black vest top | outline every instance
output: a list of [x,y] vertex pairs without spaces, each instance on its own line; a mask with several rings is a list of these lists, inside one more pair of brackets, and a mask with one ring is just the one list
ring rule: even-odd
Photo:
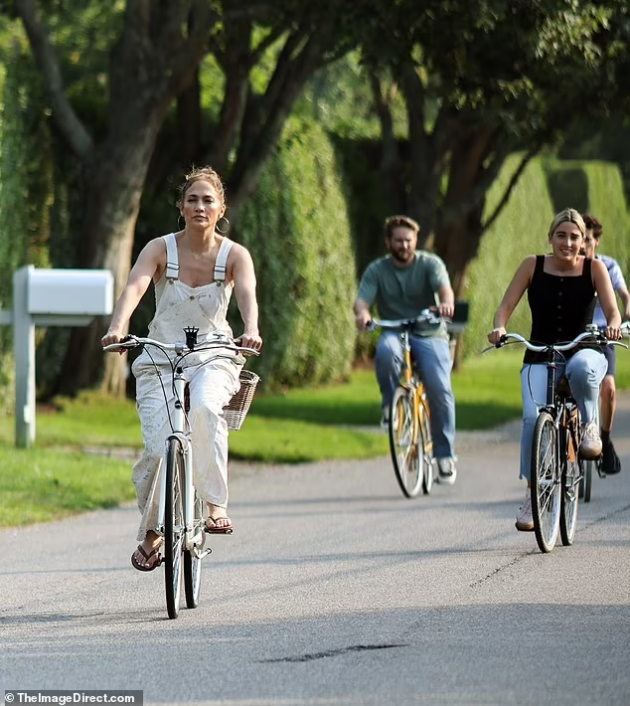
[[[545,255],[537,255],[535,270],[528,291],[528,299],[532,317],[532,326],[530,340],[535,344],[551,344],[568,342],[584,331],[587,324],[591,323],[596,302],[595,291],[592,281],[590,259],[585,258],[583,262],[583,270],[581,275],[564,277],[543,272]],[[523,362],[527,364],[546,361],[546,355],[526,350]],[[563,355],[568,358],[583,347],[602,349],[592,345],[577,346]]]

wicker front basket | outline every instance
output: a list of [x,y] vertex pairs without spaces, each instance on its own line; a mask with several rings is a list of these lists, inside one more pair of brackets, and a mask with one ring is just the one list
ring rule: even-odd
[[252,402],[257,385],[260,379],[258,375],[248,370],[242,369],[239,376],[241,385],[239,391],[233,396],[228,404],[223,410],[223,414],[229,429],[234,430],[239,430],[243,424]]

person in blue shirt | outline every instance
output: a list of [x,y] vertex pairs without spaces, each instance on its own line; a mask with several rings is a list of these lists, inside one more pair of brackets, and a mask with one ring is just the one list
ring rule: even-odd
[[[601,436],[603,449],[602,454],[602,468],[606,474],[612,474],[620,472],[621,464],[611,439],[611,433],[616,406],[615,363],[615,346],[609,346],[603,349],[609,365],[601,386]],[[622,317],[624,321],[630,320],[630,295],[621,269],[617,261],[611,257],[597,254],[603,232],[602,223],[595,217],[591,215],[583,215],[586,228],[586,232],[584,240],[584,253],[586,257],[601,260],[607,268],[614,291],[618,294],[623,306]],[[606,326],[606,319],[598,300],[593,317],[593,322],[601,327]]]

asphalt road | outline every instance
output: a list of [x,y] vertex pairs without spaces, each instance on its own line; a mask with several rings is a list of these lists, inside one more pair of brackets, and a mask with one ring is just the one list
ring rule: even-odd
[[286,467],[232,465],[231,489],[234,536],[212,538],[213,553],[205,562],[200,606],[172,621],[166,618],[162,569],[146,575],[133,570],[129,563],[139,516],[135,507],[91,513],[71,520],[0,532],[0,690],[55,689],[142,689],[145,704],[228,704],[232,706],[365,704],[630,705],[630,396],[622,397],[614,436],[625,469],[620,476],[594,480],[591,504],[581,506],[576,544],[542,556],[531,533],[517,533],[513,518],[525,491],[517,478],[519,425],[511,424],[498,433],[459,436],[459,478],[455,487],[436,486],[430,496],[408,501],[399,493],[389,459]]

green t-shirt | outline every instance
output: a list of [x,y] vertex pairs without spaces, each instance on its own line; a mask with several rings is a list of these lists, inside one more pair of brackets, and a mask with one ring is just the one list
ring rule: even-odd
[[[367,268],[360,282],[358,297],[371,306],[376,303],[380,317],[384,319],[413,319],[423,310],[440,302],[436,293],[442,286],[450,286],[450,280],[444,263],[437,255],[424,251],[416,251],[414,261],[405,267],[399,267],[393,264],[391,256],[387,255],[371,263]],[[421,335],[434,335],[446,336],[446,328],[443,324],[439,326],[426,326],[417,332]]]

